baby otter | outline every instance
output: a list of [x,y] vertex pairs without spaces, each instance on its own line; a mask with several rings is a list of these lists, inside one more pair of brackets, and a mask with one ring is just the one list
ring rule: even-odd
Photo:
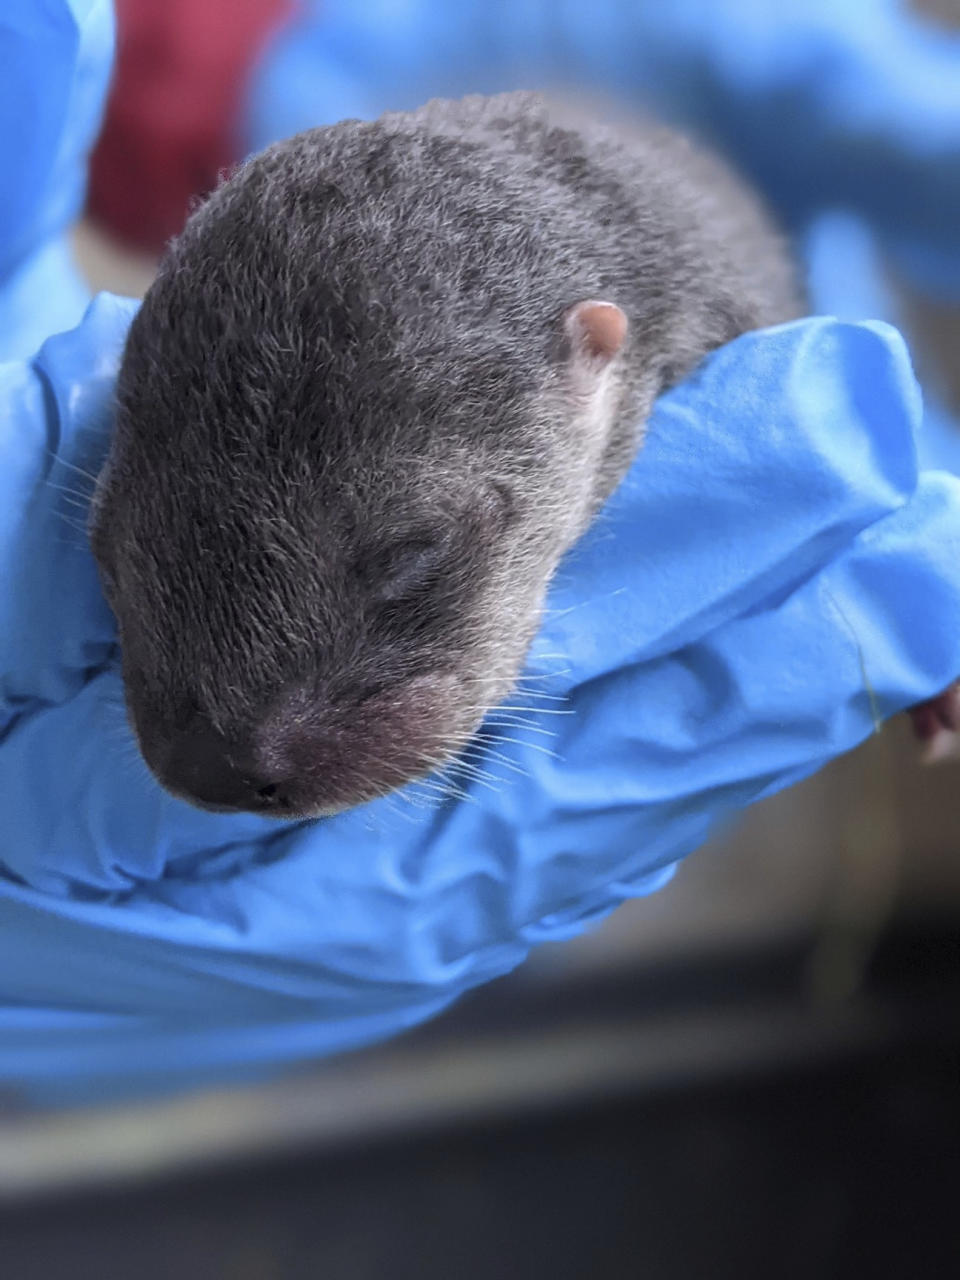
[[196,212],[170,246],[130,330],[118,382],[115,435],[95,496],[90,533],[104,586],[118,619],[128,711],[145,760],[165,788],[201,806],[295,818],[333,813],[399,787],[456,754],[515,681],[538,625],[550,575],[630,466],[655,397],[686,375],[706,353],[747,330],[794,318],[802,309],[788,254],[755,198],[714,158],[658,126],[615,128],[574,119],[534,94],[432,102],[418,111],[314,129],[273,146],[241,166]]

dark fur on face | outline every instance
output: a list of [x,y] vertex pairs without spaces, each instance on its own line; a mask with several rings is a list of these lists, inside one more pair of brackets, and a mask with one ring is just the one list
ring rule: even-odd
[[[171,246],[132,326],[119,378],[115,438],[95,497],[93,547],[120,626],[129,712],[147,762],[170,789],[211,807],[262,809],[288,816],[334,811],[392,789],[458,749],[512,685],[534,632],[550,574],[629,465],[654,397],[712,349],[745,330],[796,315],[796,296],[784,253],[757,207],[721,167],[670,134],[646,128],[626,136],[557,119],[539,98],[520,94],[433,104],[413,113],[316,129],[270,148],[241,167],[194,215]],[[564,321],[587,298],[612,302],[627,318],[626,340],[599,354]]]

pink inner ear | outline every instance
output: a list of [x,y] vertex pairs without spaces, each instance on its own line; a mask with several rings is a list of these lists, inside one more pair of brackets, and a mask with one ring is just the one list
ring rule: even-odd
[[627,333],[628,321],[623,311],[613,303],[594,300],[588,300],[577,304],[568,313],[567,326],[576,348],[589,359],[607,362],[614,358],[621,349]]

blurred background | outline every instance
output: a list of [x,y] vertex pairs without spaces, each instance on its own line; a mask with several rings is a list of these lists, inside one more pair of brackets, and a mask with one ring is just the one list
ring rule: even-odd
[[[960,1266],[960,849],[960,764],[921,769],[907,724],[896,723],[818,776],[757,808],[686,863],[661,893],[625,906],[595,932],[560,947],[543,947],[523,969],[393,1044],[301,1070],[264,1085],[39,1114],[11,1105],[0,1112],[0,1244],[10,1277],[316,1277],[812,1277],[941,1276]],[[221,171],[253,149],[308,125],[415,105],[433,95],[543,86],[647,105],[724,148],[765,191],[808,265],[814,310],[889,317],[907,328],[930,407],[930,461],[960,461],[951,415],[960,407],[960,264],[955,292],[943,250],[960,212],[935,193],[960,191],[960,176],[938,171],[931,120],[960,121],[960,0],[834,4],[542,2],[455,4],[432,0],[117,0],[118,44],[112,92],[91,164],[86,212],[72,233],[76,260],[92,288],[141,295],[162,247]],[[803,50],[816,49],[837,125],[828,139],[802,84]],[[910,154],[909,184],[881,151],[884,101],[899,129],[893,160]],[[809,189],[806,155],[829,142],[841,157]],[[954,55],[954,80],[923,74],[919,51]],[[957,135],[942,140],[944,156],[960,157]]]

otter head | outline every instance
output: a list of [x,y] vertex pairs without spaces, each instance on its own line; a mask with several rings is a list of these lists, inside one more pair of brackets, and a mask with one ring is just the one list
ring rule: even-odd
[[611,483],[599,480],[619,402],[619,369],[628,323],[617,305],[582,297],[524,298],[524,280],[517,280],[518,306],[478,307],[443,262],[393,251],[375,222],[319,196],[308,226],[270,216],[269,199],[251,199],[249,169],[221,188],[174,242],[131,327],[118,382],[115,433],[94,499],[92,545],[119,628],[128,714],[147,765],[166,789],[203,807],[295,817],[325,815],[364,802],[425,774],[458,752],[515,680],[539,622],[544,592],[561,555],[586,525]]

